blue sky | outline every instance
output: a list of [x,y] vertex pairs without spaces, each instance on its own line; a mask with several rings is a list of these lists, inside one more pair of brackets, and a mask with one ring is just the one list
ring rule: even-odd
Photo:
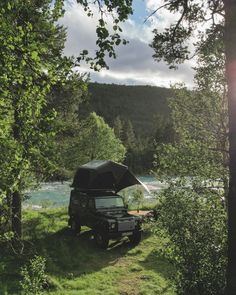
[[147,16],[148,15],[147,12],[146,5],[144,0],[133,0],[133,15],[129,18],[134,21],[138,24],[143,24],[143,22]]
[[[123,33],[122,37],[129,40],[129,44],[125,46],[122,45],[117,48],[117,59],[108,59],[109,70],[103,70],[99,73],[91,71],[88,66],[83,64],[79,69],[82,72],[90,73],[91,80],[102,83],[111,83],[137,85],[151,85],[168,87],[172,84],[177,83],[186,83],[190,88],[193,84],[193,72],[190,62],[179,67],[178,71],[169,70],[168,66],[163,62],[155,62],[152,56],[154,54],[153,49],[149,46],[153,37],[152,30],[157,27],[161,29],[170,23],[174,16],[167,14],[164,10],[159,12],[159,15],[154,17],[145,23],[142,23],[148,15],[156,8],[157,2],[161,3],[160,1],[152,0],[134,0],[133,5],[134,14],[130,16],[129,20],[122,24]],[[64,18],[60,21],[67,29],[67,38],[65,54],[69,56],[71,55],[78,56],[82,49],[88,49],[92,54],[96,49],[96,37],[95,30],[98,16],[95,10],[93,18],[88,18],[79,5],[75,4],[67,8]],[[106,21],[109,23],[109,19]]]

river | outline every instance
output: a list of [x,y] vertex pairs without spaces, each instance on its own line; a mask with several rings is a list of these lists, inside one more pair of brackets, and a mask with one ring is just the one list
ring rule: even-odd
[[[38,189],[27,194],[31,197],[29,199],[23,202],[24,208],[29,206],[33,208],[38,209],[42,207],[55,207],[68,206],[71,188],[71,181],[64,182],[58,182],[42,183]],[[138,179],[146,185],[150,192],[149,193],[145,191],[144,194],[146,199],[151,199],[155,198],[155,194],[159,191],[165,187],[165,185],[161,183],[155,178],[151,176],[138,176]],[[135,187],[130,187],[128,190],[130,194]]]

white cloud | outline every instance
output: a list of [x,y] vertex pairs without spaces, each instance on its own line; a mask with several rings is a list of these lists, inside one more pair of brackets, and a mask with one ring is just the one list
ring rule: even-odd
[[[156,63],[152,57],[153,51],[148,44],[151,43],[153,36],[152,31],[158,24],[158,29],[163,28],[173,20],[165,10],[160,10],[157,16],[153,17],[152,20],[145,23],[140,22],[138,23],[131,19],[122,25],[123,32],[122,37],[131,41],[125,46],[120,45],[117,49],[117,60],[107,59],[110,69],[109,71],[103,69],[100,73],[92,72],[89,67],[84,65],[79,68],[81,72],[90,72],[92,80],[105,83],[132,84],[140,84],[162,86],[168,87],[171,84],[178,82],[184,82],[191,87],[193,84],[193,71],[190,67],[190,63],[180,66],[178,71],[169,70],[167,66],[162,62]],[[96,35],[95,31],[98,17],[94,9],[94,17],[90,19],[79,5],[73,5],[67,9],[67,11],[60,23],[67,27],[67,40],[65,50],[66,55],[71,55],[78,56],[82,49],[88,49],[93,55],[96,49]],[[156,6],[156,0],[146,0],[147,16]],[[111,27],[111,19],[107,18],[108,25]]]

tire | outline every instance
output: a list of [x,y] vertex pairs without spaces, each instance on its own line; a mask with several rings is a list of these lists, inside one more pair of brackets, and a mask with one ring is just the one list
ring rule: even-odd
[[81,230],[81,226],[78,220],[77,220],[73,218],[74,219],[71,219],[70,223],[70,227],[73,233],[75,234],[79,234]]
[[142,236],[142,232],[140,231],[136,232],[134,232],[133,235],[129,236],[129,240],[132,246],[133,244],[134,246],[139,244],[141,240]]
[[109,240],[108,236],[104,233],[103,233],[100,231],[96,231],[94,235],[95,240],[96,244],[99,248],[106,249],[107,249],[109,244]]

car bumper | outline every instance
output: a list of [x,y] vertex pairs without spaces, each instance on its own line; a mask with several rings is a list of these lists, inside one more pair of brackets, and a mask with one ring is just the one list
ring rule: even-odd
[[142,232],[141,228],[140,230],[131,231],[117,232],[108,233],[109,240],[110,239],[114,239],[121,238],[127,236],[133,236],[131,235],[135,234],[139,232]]

